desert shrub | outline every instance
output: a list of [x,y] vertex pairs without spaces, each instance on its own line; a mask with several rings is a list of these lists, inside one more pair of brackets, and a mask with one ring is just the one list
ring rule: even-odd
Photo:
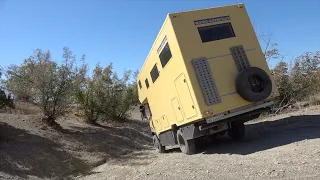
[[1,78],[2,74],[2,69],[0,69],[0,109],[4,108],[5,107],[15,108],[14,107],[13,101],[10,94],[7,95],[5,92],[3,85],[2,87],[2,82]]
[[135,83],[130,82],[130,78],[132,77],[132,71],[125,71],[123,77],[120,79],[115,71],[114,73],[112,64],[111,64],[104,68],[99,65],[96,66],[92,73],[92,77],[87,77],[85,81],[81,85],[77,91],[75,95],[80,107],[79,108],[83,117],[84,117],[86,121],[91,123],[95,122],[99,119],[104,120],[114,120],[127,118],[131,109],[138,103],[138,98],[137,91]]
[[82,116],[87,122],[92,123],[97,121],[101,113],[101,109],[99,104],[97,103],[101,103],[100,98],[100,94],[103,93],[98,90],[103,90],[103,88],[98,86],[101,84],[98,84],[97,76],[94,75],[93,77],[86,77],[85,79],[78,88],[75,92],[74,96],[78,104],[78,108],[80,111],[80,116]]
[[[79,85],[83,75],[82,67],[77,67],[76,64],[75,57],[69,48],[63,48],[63,61],[60,63],[52,60],[50,51],[42,51],[41,49],[37,49],[32,56],[24,60],[23,64],[19,66],[12,66],[8,68],[6,86],[10,91],[19,96],[24,98],[37,106],[41,109],[44,116],[43,120],[50,125],[56,125],[55,120],[66,112],[73,102],[72,95]],[[21,94],[21,90],[25,91]]]
[[307,104],[314,105],[320,105],[320,93],[318,94],[317,94],[310,96],[306,101],[309,103]]
[[[7,69],[7,79],[5,83],[6,88],[12,92],[14,92],[15,98],[17,100],[29,102],[31,95],[31,88],[30,88],[27,80],[31,79],[30,75],[32,74],[31,70],[33,69],[32,65],[34,65],[27,59],[25,59],[23,65],[20,66],[16,65],[10,65]],[[15,77],[13,79],[13,73]]]
[[316,103],[320,90],[320,71],[319,67],[320,63],[320,51],[316,51],[318,52],[312,53],[308,52],[303,54],[295,59],[293,67],[289,68],[287,63],[283,61],[279,62],[273,69],[273,77],[277,86],[279,90],[280,95],[278,99],[277,105],[279,109],[278,108],[279,113],[282,109],[294,104],[294,103],[302,101],[309,101],[313,99]]
[[0,109],[5,108],[3,107],[7,107],[14,108],[14,105],[12,99],[10,98],[11,97],[6,95],[4,90],[1,88],[0,89]]

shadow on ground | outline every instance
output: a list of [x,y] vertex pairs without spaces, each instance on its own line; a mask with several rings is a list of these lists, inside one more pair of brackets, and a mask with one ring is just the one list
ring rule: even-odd
[[0,164],[0,171],[10,175],[17,176],[23,178],[28,178],[28,175],[43,178],[58,178],[62,176],[61,172],[71,171],[78,168],[82,168],[88,165],[85,162],[79,159],[64,151],[63,152],[62,146],[46,138],[37,135],[31,134],[24,130],[16,128],[12,126],[5,123],[0,123],[1,128],[0,155],[1,159]]
[[235,142],[224,136],[215,140],[209,146],[200,148],[198,152],[203,152],[203,154],[235,154],[246,155],[260,151],[262,151],[281,146],[296,142],[301,141],[308,139],[313,139],[320,138],[320,115],[305,115],[301,116],[294,116],[274,121],[256,122],[258,123],[250,124],[246,125],[246,129],[247,133],[246,138],[240,141]]
[[[117,158],[124,162],[135,157],[126,155],[129,153],[150,148],[152,141],[147,131],[148,124],[141,122],[124,122],[123,125],[116,127],[100,127],[88,125],[84,126],[75,126],[64,129],[65,133],[57,132],[47,136],[45,130],[43,135],[33,134],[25,130],[14,127],[6,123],[0,122],[0,172],[25,179],[32,175],[42,179],[44,178],[67,179],[68,175],[84,171],[90,175],[90,168],[102,164],[112,158]],[[97,161],[93,161],[87,160],[85,156],[99,157]]]
[[81,143],[87,152],[99,152],[105,155],[106,158],[112,157],[117,158],[124,155],[134,151],[138,151],[147,149],[151,148],[152,144],[152,140],[150,134],[146,129],[144,124],[138,124],[141,122],[124,122],[122,125],[114,127],[109,127],[100,125],[98,126],[91,126],[83,127],[71,126],[72,129],[77,131],[70,131],[67,133],[70,137],[70,138]]

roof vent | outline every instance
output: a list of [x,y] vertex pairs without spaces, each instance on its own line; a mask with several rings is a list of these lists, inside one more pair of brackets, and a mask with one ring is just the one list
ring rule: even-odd
[[242,3],[238,4],[239,9],[240,8],[243,8],[245,6],[243,5],[245,4]]

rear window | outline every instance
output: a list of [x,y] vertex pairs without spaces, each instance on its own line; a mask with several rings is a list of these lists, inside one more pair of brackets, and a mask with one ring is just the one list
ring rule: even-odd
[[212,26],[199,27],[198,29],[201,39],[203,43],[213,41],[225,39],[233,37],[235,37],[235,34],[233,29],[231,23],[223,23],[225,24],[210,25]]
[[159,74],[158,69],[156,65],[155,64],[150,73],[152,80],[153,84],[159,76]]

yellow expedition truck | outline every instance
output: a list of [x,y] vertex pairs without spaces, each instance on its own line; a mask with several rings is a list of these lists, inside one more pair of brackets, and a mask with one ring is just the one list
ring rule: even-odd
[[160,153],[165,152],[165,146],[179,145],[182,152],[188,154],[192,154],[196,152],[195,140],[214,135],[220,135],[226,133],[233,139],[238,140],[245,136],[244,122],[257,118],[263,112],[269,110],[274,98],[279,95],[269,69],[267,63],[251,23],[244,4],[234,5],[168,14],[138,76],[137,81],[139,99],[141,103],[143,116],[149,120],[154,144],[158,149]]

